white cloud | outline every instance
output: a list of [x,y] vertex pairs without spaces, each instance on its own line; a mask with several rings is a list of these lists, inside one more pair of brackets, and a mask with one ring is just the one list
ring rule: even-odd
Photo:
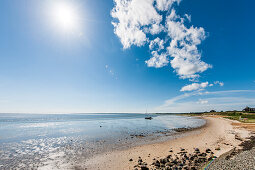
[[183,87],[182,87],[180,91],[192,91],[206,88],[207,87],[209,83],[208,82],[204,82],[200,84],[198,83],[193,83],[189,85],[187,85]]
[[155,47],[157,51],[159,51],[163,49],[164,49],[164,40],[161,40],[161,39],[157,37],[157,38],[151,41],[149,46],[150,50],[153,50]]
[[185,14],[184,16],[186,17],[189,22],[191,22],[191,15]]
[[166,24],[168,32],[168,34],[171,38],[171,42],[168,48],[167,46],[168,52],[173,59],[171,61],[171,65],[175,70],[180,77],[184,79],[188,78],[192,80],[193,80],[199,77],[198,73],[199,73],[203,72],[209,68],[213,67],[212,66],[202,61],[201,60],[201,55],[197,48],[197,47],[201,42],[201,41],[205,39],[205,32],[203,28],[199,28],[191,26],[192,27],[188,28],[184,25],[184,19],[177,15],[176,14],[175,10],[172,10],[170,14],[167,18]]
[[223,86],[224,84],[225,83],[218,81],[213,82],[215,83],[211,83],[209,84],[208,82],[200,83],[202,84],[197,83],[193,83],[189,85],[187,85],[183,87],[182,88],[180,91],[188,91],[199,90],[203,89],[207,87],[211,87],[215,85]]
[[217,85],[224,86],[224,83],[219,81],[215,81],[214,84]]
[[[174,70],[181,79],[188,79],[192,81],[196,80],[200,77],[199,74],[213,67],[201,60],[201,53],[197,48],[206,37],[204,29],[201,27],[196,27],[192,26],[188,27],[185,25],[185,21],[191,22],[191,16],[187,14],[182,17],[176,14],[173,4],[179,4],[181,0],[114,0],[115,4],[111,14],[114,19],[112,23],[114,27],[114,32],[119,38],[125,50],[133,45],[142,46],[148,44],[150,48],[152,56],[146,63],[150,67],[154,67],[158,68],[170,64]],[[163,31],[166,33],[164,37],[158,38],[160,37],[155,36]],[[154,39],[150,40],[153,34]],[[163,11],[159,15],[159,11]],[[157,45],[157,49],[153,48]],[[158,52],[162,50],[160,54]],[[168,11],[170,12],[163,12]]]
[[200,84],[201,88],[206,88],[208,86],[208,82],[205,82]]
[[115,6],[112,11],[111,13],[112,17],[116,19],[118,21],[113,21],[112,23],[114,27],[114,31],[115,33],[120,39],[124,49],[128,48],[132,45],[142,46],[147,40],[147,39],[146,35],[142,29],[143,26],[148,26],[152,24],[153,23],[159,24],[162,20],[162,16],[158,14],[156,10],[153,5],[154,1],[155,0],[114,0],[115,4]]
[[160,24],[154,24],[150,27],[152,28],[149,28],[149,30],[152,35],[157,34],[163,31],[164,30],[164,26]]
[[153,57],[152,57],[148,60],[146,62],[148,67],[152,67],[159,68],[167,65],[169,62],[167,58],[167,55],[164,53],[158,54],[158,52],[156,51],[152,51],[152,53]]
[[169,10],[173,4],[173,3],[177,2],[179,4],[181,0],[156,0],[156,6],[158,10],[163,11]]

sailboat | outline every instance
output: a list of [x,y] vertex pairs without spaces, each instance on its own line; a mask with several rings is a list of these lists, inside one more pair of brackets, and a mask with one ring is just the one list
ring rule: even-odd
[[146,115],[145,119],[149,120],[154,119],[152,117],[148,115],[147,111],[147,107],[146,110]]
[[151,116],[146,116],[148,117],[146,117],[144,118],[150,120],[153,119]]

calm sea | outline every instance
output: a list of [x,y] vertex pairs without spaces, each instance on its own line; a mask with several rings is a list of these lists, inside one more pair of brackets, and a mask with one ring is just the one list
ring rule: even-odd
[[192,128],[202,126],[206,121],[198,118],[172,115],[160,115],[152,114],[153,120],[146,120],[144,114],[132,114],[124,113],[100,114],[95,114],[0,114],[0,169],[25,168],[29,168],[52,167],[57,168],[66,163],[74,162],[80,159],[84,159],[96,154],[107,151],[129,147],[150,142],[161,140],[170,134],[175,133],[172,129],[179,128]]

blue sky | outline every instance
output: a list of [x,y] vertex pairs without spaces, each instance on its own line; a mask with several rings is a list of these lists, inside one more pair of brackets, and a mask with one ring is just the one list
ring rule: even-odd
[[255,54],[254,49],[255,45],[254,20],[255,14],[253,8],[255,4],[252,0],[237,1],[229,0],[224,1],[216,0],[128,0],[95,0],[91,1],[71,0],[54,1],[46,0],[1,0],[0,5],[0,100],[0,112],[17,113],[77,113],[106,112],[145,112],[147,106],[149,112],[186,112],[203,111],[212,109],[221,110],[241,109],[247,105],[255,108],[255,81],[254,72]]

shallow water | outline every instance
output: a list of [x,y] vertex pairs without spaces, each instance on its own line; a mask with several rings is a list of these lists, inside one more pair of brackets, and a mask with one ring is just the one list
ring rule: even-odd
[[0,114],[0,169],[23,168],[36,168],[45,167],[49,169],[54,168],[61,168],[61,165],[68,164],[69,167],[76,162],[102,152],[133,146],[161,139],[164,136],[162,132],[174,133],[173,129],[178,128],[192,128],[202,126],[205,122],[205,120],[192,117],[179,116],[173,115],[149,115],[154,118],[151,120],[144,119],[145,115],[141,114],[120,114],[115,113],[111,114],[25,114]]

